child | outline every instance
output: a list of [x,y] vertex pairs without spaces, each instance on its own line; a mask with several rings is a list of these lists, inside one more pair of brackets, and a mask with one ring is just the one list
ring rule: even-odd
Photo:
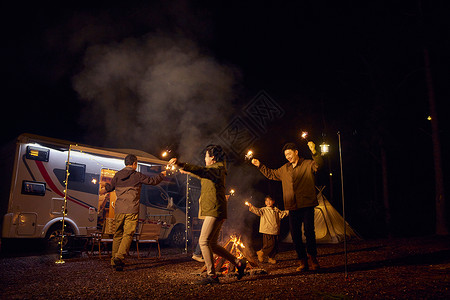
[[280,232],[280,220],[285,217],[289,214],[289,210],[282,211],[275,207],[274,206],[275,201],[269,196],[265,196],[265,207],[261,208],[254,207],[251,203],[248,203],[250,211],[257,215],[261,217],[260,223],[260,227],[259,232],[263,234],[263,246],[261,250],[257,252],[259,262],[264,262],[264,256],[268,256],[269,263],[276,264],[275,256],[278,251],[278,236]]

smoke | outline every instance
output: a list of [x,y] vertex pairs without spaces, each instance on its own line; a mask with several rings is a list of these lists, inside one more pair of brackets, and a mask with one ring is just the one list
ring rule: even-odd
[[[73,84],[84,104],[81,121],[87,132],[86,139],[88,143],[108,147],[129,148],[142,149],[157,156],[166,146],[175,144],[178,148],[173,150],[181,160],[199,163],[199,154],[206,145],[217,138],[217,134],[225,128],[235,112],[232,105],[239,84],[240,74],[235,68],[221,64],[212,57],[204,54],[194,42],[188,39],[154,35],[141,38],[130,38],[115,44],[91,46],[85,53],[83,69],[73,80]],[[237,190],[236,195],[230,198],[228,205],[228,220],[223,231],[242,234],[247,241],[258,231],[259,218],[250,213],[244,202],[249,201],[258,206],[263,206],[264,193],[252,188],[263,177],[253,166],[238,163],[229,166],[227,186]]]
[[229,176],[227,176],[227,187],[235,189],[235,195],[230,197],[228,203],[228,217],[223,228],[224,236],[229,236],[233,234],[241,235],[246,247],[253,247],[258,240],[255,237],[259,238],[259,217],[249,211],[244,201],[247,201],[258,207],[264,206],[264,193],[258,189],[254,188],[260,180],[264,180],[257,168],[247,163],[229,166]]
[[190,159],[199,153],[214,133],[221,130],[233,114],[232,103],[235,97],[235,88],[239,80],[239,73],[235,68],[218,63],[215,59],[202,53],[197,45],[189,39],[154,35],[141,38],[130,38],[115,44],[92,46],[86,52],[83,68],[73,80],[73,85],[83,102],[84,106],[80,122],[86,129],[88,142],[104,146],[142,149],[157,155],[159,151],[168,145],[177,144],[180,158]]

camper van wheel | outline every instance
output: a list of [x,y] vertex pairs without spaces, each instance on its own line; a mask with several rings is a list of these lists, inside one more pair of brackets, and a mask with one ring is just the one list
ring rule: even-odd
[[177,224],[172,230],[170,234],[170,240],[171,246],[175,247],[180,248],[185,246],[185,242],[186,238],[185,234],[185,229],[183,224]]
[[[57,250],[61,248],[60,242],[61,244],[62,225],[61,223],[57,223],[53,225],[52,225],[48,231],[47,230],[46,239],[46,246],[47,250]],[[70,241],[69,236],[73,234],[74,233],[71,227],[72,226],[66,225],[66,229],[64,232],[64,237],[62,241],[63,245],[63,249],[68,249],[70,246]]]

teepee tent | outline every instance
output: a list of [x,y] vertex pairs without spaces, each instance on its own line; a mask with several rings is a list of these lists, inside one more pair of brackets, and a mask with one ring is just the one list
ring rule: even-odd
[[[318,192],[317,197],[319,205],[315,207],[315,225],[316,243],[338,243],[344,240],[344,219],[325,197],[322,192],[325,187],[317,188]],[[360,239],[357,233],[353,230],[347,222],[345,230],[347,240],[354,238]],[[283,241],[284,242],[292,243],[292,238],[290,232]],[[302,240],[305,240],[304,235]]]

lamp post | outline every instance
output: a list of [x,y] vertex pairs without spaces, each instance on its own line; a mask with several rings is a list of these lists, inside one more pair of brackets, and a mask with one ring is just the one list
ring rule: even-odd
[[337,133],[338,137],[339,147],[340,167],[341,183],[342,203],[342,209],[344,232],[344,254],[345,258],[344,269],[345,278],[348,278],[347,267],[347,255],[346,234],[346,228],[345,207],[344,187],[343,172],[342,154],[341,139],[341,134],[339,130]]

